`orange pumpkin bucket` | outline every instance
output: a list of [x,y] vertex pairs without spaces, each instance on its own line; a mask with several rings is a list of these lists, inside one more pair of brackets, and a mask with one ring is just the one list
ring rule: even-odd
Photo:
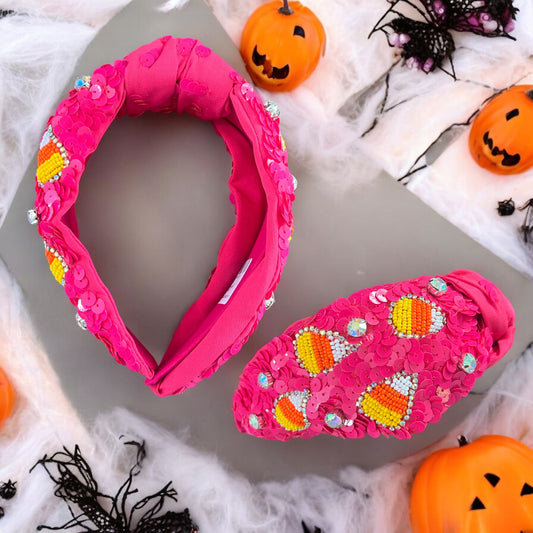
[[533,85],[517,85],[503,92],[488,102],[473,121],[469,138],[469,147],[471,155],[480,166],[497,174],[514,174],[523,172],[533,166],[533,143],[530,131],[533,123]]
[[324,54],[326,37],[324,28],[314,13],[299,2],[293,2],[274,0],[259,7],[249,18],[242,33],[240,51],[248,72],[257,86],[272,91],[289,91],[295,88],[309,77],[315,69],[321,56]]
[[533,451],[521,442],[506,436],[491,435],[484,436],[468,445],[464,439],[460,440],[461,447],[440,450],[430,455],[423,463],[416,475],[411,492],[410,516],[413,533],[478,533],[533,532]]
[[13,390],[9,381],[8,380],[6,375],[0,367],[0,429],[4,422],[9,416],[12,412],[14,400],[14,395]]

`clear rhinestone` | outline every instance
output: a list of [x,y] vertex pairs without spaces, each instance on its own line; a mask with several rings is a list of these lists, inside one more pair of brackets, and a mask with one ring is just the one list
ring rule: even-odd
[[470,353],[465,353],[462,360],[461,367],[466,373],[470,374],[474,372],[476,368],[477,364],[477,363],[476,359],[474,355]]
[[87,324],[85,320],[77,313],[76,314],[76,321],[79,327],[83,330],[87,330]]
[[267,310],[271,308],[274,305],[275,301],[275,297],[273,293],[272,296],[266,300],[265,301],[265,309]]
[[279,117],[280,113],[279,106],[275,103],[271,101],[267,101],[265,105],[265,110],[269,113],[271,117]]
[[367,323],[365,319],[359,318],[354,318],[347,324],[347,331],[350,336],[357,337],[363,336],[367,330]]
[[248,420],[249,424],[251,428],[257,430],[261,429],[264,425],[264,419],[262,415],[250,414]]
[[36,210],[35,209],[31,209],[27,211],[27,219],[29,223],[33,225],[38,223],[38,215]]
[[437,277],[438,278],[430,278],[428,285],[428,291],[435,296],[438,296],[444,293],[447,289],[447,285],[445,281],[441,278]]
[[262,372],[258,374],[257,382],[258,381],[259,386],[264,389],[267,389],[271,387],[273,383],[273,378],[271,373],[269,372]]
[[327,426],[335,429],[340,427],[344,425],[345,421],[345,417],[343,415],[338,409],[329,413],[324,416],[324,420]]

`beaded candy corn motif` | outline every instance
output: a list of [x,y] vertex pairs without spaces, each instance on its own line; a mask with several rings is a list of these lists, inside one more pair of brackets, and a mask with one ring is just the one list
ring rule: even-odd
[[303,391],[291,391],[280,396],[276,401],[274,405],[274,416],[278,423],[288,431],[300,431],[309,428],[309,423],[306,414],[306,405],[311,393],[307,389]]
[[344,339],[338,332],[319,330],[312,326],[303,329],[295,335],[293,343],[297,360],[301,367],[306,369],[312,377],[317,375],[322,372],[327,372],[345,357],[356,350],[357,346],[351,344]]
[[391,313],[388,323],[392,324],[396,334],[400,336],[413,337],[417,338],[440,331],[445,324],[446,320],[441,308],[434,303],[426,299],[408,295],[402,297],[396,302],[392,302],[390,307]]
[[40,149],[38,155],[38,165],[36,175],[36,180],[40,187],[50,181],[54,181],[60,178],[62,170],[70,164],[64,147],[54,134],[50,125],[43,135],[40,145]]
[[418,385],[418,381],[417,374],[408,374],[405,372],[398,372],[391,377],[380,382],[368,386],[366,391],[360,397],[357,403],[359,409],[359,413],[363,414],[380,425],[387,427],[392,430],[399,429],[404,426],[409,417],[413,403],[414,395]]

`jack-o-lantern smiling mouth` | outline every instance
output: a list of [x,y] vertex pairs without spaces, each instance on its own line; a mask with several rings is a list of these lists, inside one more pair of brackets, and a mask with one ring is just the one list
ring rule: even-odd
[[497,146],[494,145],[494,141],[490,136],[488,131],[486,131],[483,136],[483,140],[484,144],[488,149],[493,156],[503,155],[501,165],[509,167],[517,165],[520,161],[520,154],[517,153],[512,155],[508,153],[505,149],[501,149]]
[[281,68],[273,66],[271,62],[268,58],[266,54],[263,55],[259,53],[255,45],[252,55],[252,60],[255,65],[259,67],[263,66],[263,70],[262,74],[272,79],[284,79],[288,77],[289,71],[289,65],[287,64]]

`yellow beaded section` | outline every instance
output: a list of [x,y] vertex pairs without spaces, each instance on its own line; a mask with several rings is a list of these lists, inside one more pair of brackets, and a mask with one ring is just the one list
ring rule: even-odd
[[399,413],[383,405],[376,399],[367,394],[361,402],[361,406],[367,416],[369,416],[379,423],[391,427],[395,427],[399,425],[402,420],[405,413]]
[[55,258],[54,259],[50,264],[50,269],[52,274],[56,280],[57,282],[61,284],[63,280],[65,272],[59,259]]
[[64,167],[64,161],[60,153],[56,152],[51,154],[49,158],[39,165],[37,169],[37,177],[38,181],[42,184],[46,183],[52,179],[60,173]]
[[56,281],[62,285],[64,284],[64,278],[65,274],[68,270],[68,267],[62,256],[53,248],[51,248],[46,242],[44,243],[45,249],[45,255],[49,264],[49,267],[52,274]]

